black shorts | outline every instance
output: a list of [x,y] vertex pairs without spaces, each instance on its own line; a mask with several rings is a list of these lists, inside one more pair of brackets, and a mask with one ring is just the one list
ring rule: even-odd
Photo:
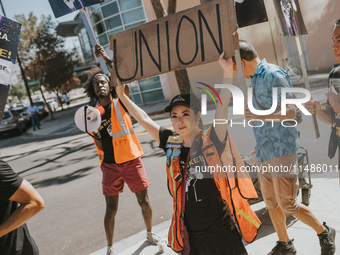
[[229,219],[225,219],[221,218],[208,230],[203,232],[190,232],[189,235],[190,251],[190,255],[246,255],[248,254],[242,242],[241,236],[235,226],[230,224]]

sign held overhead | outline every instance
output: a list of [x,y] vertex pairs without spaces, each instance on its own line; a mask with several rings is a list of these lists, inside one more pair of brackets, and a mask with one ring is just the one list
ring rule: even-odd
[[103,0],[49,0],[51,7],[56,18],[68,14],[77,10],[82,9],[88,6],[103,2],[105,1]]
[[216,0],[203,5],[170,15],[110,36],[110,47],[113,52],[114,67],[111,71],[111,76],[114,82],[117,77],[123,82],[130,82],[150,77],[175,70],[196,66],[207,63],[217,61],[222,51],[226,52],[226,57],[233,56],[235,49],[238,49],[237,21],[235,11],[234,2],[230,1]]

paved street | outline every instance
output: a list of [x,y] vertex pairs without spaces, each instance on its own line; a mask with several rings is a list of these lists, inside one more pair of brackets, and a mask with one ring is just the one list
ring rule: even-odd
[[[29,228],[40,249],[41,255],[63,255],[106,254],[96,251],[103,249],[106,245],[103,223],[105,208],[104,198],[101,191],[101,174],[97,157],[91,138],[77,130],[72,121],[73,114],[79,106],[65,110],[63,114],[57,112],[55,121],[43,120],[41,134],[30,132],[20,137],[0,137],[0,156],[12,166],[14,170],[34,185],[45,200],[46,208],[29,222]],[[143,161],[151,183],[149,190],[149,195],[153,208],[155,231],[165,237],[172,214],[172,200],[167,190],[164,167],[165,161],[164,154],[148,134],[144,134],[144,129],[137,124],[133,124],[141,142],[145,154]],[[120,197],[119,206],[116,220],[115,239],[117,243],[116,248],[120,255],[137,254],[159,254],[156,247],[149,247],[145,242],[144,226],[140,210],[135,197],[126,186]],[[340,224],[337,213],[340,209],[340,203],[338,199],[340,195],[338,172],[331,175],[313,174],[313,187],[310,207],[319,219],[336,228],[338,234],[337,245],[340,250]],[[337,159],[329,160],[326,153],[329,139],[330,128],[319,121],[321,137],[316,141],[310,117],[304,117],[304,121],[297,127],[301,132],[301,145],[308,149],[311,164],[318,164],[337,165]],[[276,241],[276,236],[263,203],[253,205],[263,223],[258,238],[254,243],[247,245],[248,252],[255,255],[267,254]],[[312,230],[298,222],[289,228],[289,233],[294,237],[298,253],[302,255],[319,254],[318,240]],[[230,131],[238,147],[241,154],[246,155],[253,150],[255,144],[252,130],[248,127],[244,128],[240,125],[235,125]],[[171,126],[167,115],[156,115],[155,119],[159,124],[167,127]],[[325,89],[317,86],[312,92],[320,101],[325,99]],[[211,124],[213,115],[211,110],[203,119],[207,127]],[[243,117],[237,117],[235,121],[243,122]],[[292,217],[287,220],[288,224],[294,221]],[[174,254],[168,249],[165,254]],[[228,115],[232,117],[232,107]]]

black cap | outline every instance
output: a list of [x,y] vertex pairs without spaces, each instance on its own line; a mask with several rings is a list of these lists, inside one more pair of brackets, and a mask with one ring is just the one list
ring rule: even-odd
[[200,106],[201,104],[199,99],[193,94],[179,94],[172,99],[170,103],[164,110],[166,112],[170,112],[173,106],[180,105],[182,105],[190,108],[194,110],[195,112],[200,111]]

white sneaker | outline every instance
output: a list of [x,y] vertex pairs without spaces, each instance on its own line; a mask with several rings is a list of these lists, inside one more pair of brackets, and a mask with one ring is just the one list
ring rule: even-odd
[[107,251],[106,255],[115,255],[115,252],[113,246],[107,246]]
[[147,240],[153,244],[156,244],[156,246],[161,238],[154,233],[152,232],[147,231]]

